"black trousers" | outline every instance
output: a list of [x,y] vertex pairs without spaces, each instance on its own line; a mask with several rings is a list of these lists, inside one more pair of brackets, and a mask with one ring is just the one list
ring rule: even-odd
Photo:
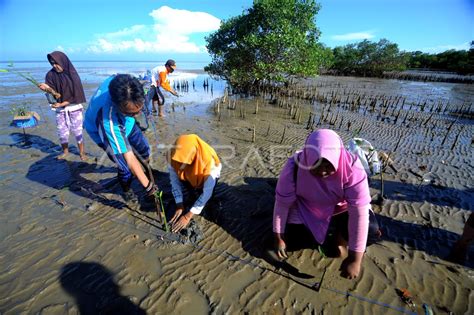
[[[329,246],[334,242],[338,232],[347,242],[349,238],[348,225],[349,216],[347,211],[345,211],[332,217],[325,240],[323,244],[318,244],[311,232],[304,224],[287,224],[285,230],[285,243],[286,241],[288,251],[293,251],[308,248],[316,249],[318,245]],[[369,226],[367,244],[369,246],[381,240],[381,234],[378,222],[373,211],[369,211]]]

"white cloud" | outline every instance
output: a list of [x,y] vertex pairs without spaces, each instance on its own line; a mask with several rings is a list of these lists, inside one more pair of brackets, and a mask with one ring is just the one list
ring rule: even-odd
[[359,32],[351,33],[336,35],[331,36],[331,39],[337,41],[345,41],[358,40],[371,39],[375,37],[374,32],[372,31],[368,31],[366,32]]
[[[87,51],[93,53],[118,53],[128,51],[134,51],[140,53],[201,53],[206,52],[205,46],[202,45],[204,35],[218,29],[220,25],[219,19],[205,12],[196,12],[174,9],[167,6],[163,6],[155,10],[148,14],[153,18],[153,24],[147,25],[134,25],[115,32],[104,34],[97,34],[95,42],[89,45]],[[202,39],[198,42],[192,40],[190,36],[194,34],[202,34]]]
[[442,45],[430,47],[426,47],[419,50],[422,51],[426,53],[438,53],[443,52],[449,50],[469,50],[470,48],[470,42],[466,42],[458,45]]
[[61,51],[68,54],[81,52],[82,50],[81,48],[75,47],[77,48],[70,47],[64,48],[63,46],[59,45],[54,49],[57,51]]

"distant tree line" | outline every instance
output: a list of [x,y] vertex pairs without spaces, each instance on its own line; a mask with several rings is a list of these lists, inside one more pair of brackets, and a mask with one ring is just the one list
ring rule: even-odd
[[408,68],[417,69],[424,69],[454,72],[460,74],[474,74],[474,41],[471,42],[469,51],[463,50],[450,50],[436,54],[429,54],[419,51],[408,53],[409,57],[407,65]]
[[429,54],[418,51],[414,52],[400,52],[397,44],[392,43],[385,39],[383,39],[376,43],[365,40],[356,44],[349,44],[345,46],[337,47],[332,50],[333,54],[333,60],[329,70],[336,74],[345,75],[368,76],[374,76],[378,77],[382,76],[384,72],[391,71],[402,71],[408,69],[414,69],[440,71],[454,72],[458,74],[474,74],[474,41],[471,42],[471,46],[469,51],[463,50],[450,50],[436,54]]

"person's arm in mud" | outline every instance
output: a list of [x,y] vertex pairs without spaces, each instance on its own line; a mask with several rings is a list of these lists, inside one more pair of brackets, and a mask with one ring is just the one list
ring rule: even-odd
[[346,278],[350,279],[354,279],[358,277],[360,273],[361,265],[361,264],[363,260],[364,252],[358,252],[350,250],[349,251],[348,257],[344,259],[343,263],[341,265],[341,275]]
[[213,163],[211,174],[207,178],[204,183],[203,187],[203,191],[199,197],[195,202],[191,208],[189,212],[182,216],[177,220],[173,226],[173,232],[177,232],[182,229],[186,227],[189,223],[194,215],[199,215],[202,211],[206,204],[212,196],[218,177],[220,177],[220,173],[222,168],[222,164],[216,167]]
[[191,208],[189,212],[182,216],[177,220],[175,225],[173,226],[173,230],[177,232],[187,226],[194,215],[199,215],[202,211],[209,200],[212,196],[215,186],[217,182],[217,178],[220,177],[220,173],[222,168],[222,164],[217,165],[216,167],[213,163],[211,173],[207,178],[204,183],[203,187],[203,191],[199,197],[195,202]]
[[274,242],[274,248],[277,255],[279,259],[284,259],[288,258],[286,250],[286,244],[284,234],[287,219],[288,215],[289,209],[281,205],[276,200],[273,215],[273,220]]
[[[349,254],[341,265],[341,276],[345,277],[349,279],[354,279],[359,276],[362,262],[367,242],[369,226],[369,218],[370,204],[371,198],[366,173],[362,172],[358,177],[357,174],[351,174],[344,188],[345,198],[348,204],[348,216],[349,214],[348,227],[349,237],[348,244]],[[363,167],[359,160],[354,164],[362,170]]]
[[175,200],[176,206],[176,210],[173,216],[170,221],[170,224],[174,225],[177,222],[184,210],[183,198],[183,194],[182,192],[183,188],[181,183],[176,172],[172,166],[168,164],[168,169],[170,180],[170,181],[172,188],[172,193]]
[[290,208],[296,201],[295,171],[296,163],[294,156],[289,158],[280,174],[277,185],[275,202],[273,214],[274,249],[277,255],[280,259],[284,259],[288,257],[286,250],[286,244],[284,234]]

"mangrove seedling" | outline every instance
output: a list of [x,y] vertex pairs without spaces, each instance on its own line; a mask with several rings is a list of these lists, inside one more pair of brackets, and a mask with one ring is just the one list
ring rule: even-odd
[[158,191],[154,193],[155,201],[156,202],[160,204],[161,210],[160,216],[161,216],[162,223],[164,223],[166,233],[170,231],[169,226],[167,222],[166,215],[163,204],[162,197],[163,192],[162,191]]

